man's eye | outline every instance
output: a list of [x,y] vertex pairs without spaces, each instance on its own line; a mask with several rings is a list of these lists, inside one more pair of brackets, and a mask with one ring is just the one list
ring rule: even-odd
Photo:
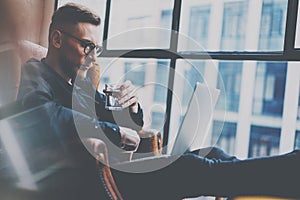
[[81,46],[85,48],[87,45],[87,43],[83,42],[81,42]]

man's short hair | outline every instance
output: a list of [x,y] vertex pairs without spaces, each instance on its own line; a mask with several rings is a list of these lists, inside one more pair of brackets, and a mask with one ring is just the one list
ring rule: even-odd
[[89,23],[95,25],[100,25],[101,21],[100,17],[94,13],[89,9],[88,8],[78,4],[73,3],[69,3],[64,5],[55,11],[52,17],[52,19],[49,30],[49,35],[52,30],[58,28],[56,29],[60,29],[62,28],[66,25],[75,25],[79,23]]

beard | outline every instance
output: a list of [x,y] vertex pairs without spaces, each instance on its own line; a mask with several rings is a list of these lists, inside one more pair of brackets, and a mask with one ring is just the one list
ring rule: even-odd
[[64,56],[65,55],[60,54],[59,59],[60,64],[61,62],[62,69],[66,76],[72,79],[73,81],[76,78],[77,74],[78,71],[81,66],[80,64],[78,65],[77,65],[74,63],[69,59]]

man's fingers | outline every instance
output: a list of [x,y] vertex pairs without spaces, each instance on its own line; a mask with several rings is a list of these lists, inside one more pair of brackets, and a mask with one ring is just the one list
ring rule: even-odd
[[127,80],[120,86],[121,91],[122,90],[124,90],[132,86],[132,85],[131,81]]
[[122,104],[122,107],[125,108],[137,103],[138,101],[138,97],[136,96],[131,97],[128,101],[127,101]]

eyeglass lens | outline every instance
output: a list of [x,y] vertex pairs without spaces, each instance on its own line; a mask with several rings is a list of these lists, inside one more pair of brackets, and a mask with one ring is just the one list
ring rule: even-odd
[[91,43],[89,44],[87,44],[84,50],[85,54],[87,55],[93,51],[95,48],[96,52],[96,54],[98,57],[101,53],[103,49],[101,46],[97,46]]

